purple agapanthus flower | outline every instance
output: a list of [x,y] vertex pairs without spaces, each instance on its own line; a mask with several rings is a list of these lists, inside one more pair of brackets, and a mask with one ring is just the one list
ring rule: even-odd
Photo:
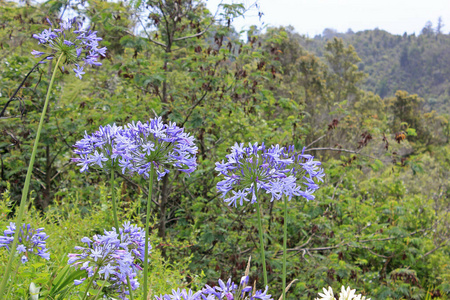
[[[256,183],[257,190],[264,190],[271,195],[271,202],[275,199],[279,200],[284,195],[290,199],[294,196],[301,196],[309,200],[314,200],[313,194],[319,187],[314,180],[323,181],[324,174],[323,169],[319,168],[321,163],[312,156],[304,153],[304,149],[301,153],[296,152],[293,146],[286,148],[276,145],[266,148],[264,144],[260,145],[256,143],[247,147],[242,144],[235,144],[231,149],[231,154],[226,155],[227,161],[217,162],[215,170],[225,177],[225,179],[217,183],[217,188],[228,205],[232,205],[236,207],[238,203],[243,206],[244,201],[253,203],[257,201],[254,188]],[[231,195],[228,193],[232,191]]]
[[30,53],[34,56],[37,57],[39,57],[45,54],[45,52],[42,52],[34,50]]
[[174,123],[164,124],[160,117],[152,119],[146,123],[138,122],[129,124],[124,127],[114,125],[100,126],[99,130],[90,135],[86,133],[84,138],[74,144],[74,153],[80,156],[72,159],[81,167],[80,172],[85,172],[91,167],[110,170],[111,166],[121,169],[123,174],[137,174],[148,178],[153,163],[155,167],[158,180],[170,172],[168,168],[172,166],[185,173],[192,173],[197,168],[196,157],[197,148],[194,143],[194,138]]
[[240,281],[240,284],[238,285],[231,281],[231,277],[226,283],[219,279],[218,284],[220,285],[213,287],[206,285],[202,292],[204,296],[202,300],[212,300],[214,299],[223,300],[271,300],[274,298],[267,294],[268,289],[267,285],[265,291],[257,290],[252,293],[252,287],[248,285],[249,281],[249,276],[243,276]]
[[212,286],[207,285],[199,291],[194,293],[192,290],[172,290],[172,294],[161,295],[154,298],[157,300],[273,300],[272,296],[267,294],[268,286],[264,291],[258,290],[252,293],[252,287],[248,285],[249,281],[249,277],[244,275],[241,279],[240,284],[238,285],[231,281],[231,277],[226,283],[219,278],[218,286],[210,287]]
[[78,65],[79,64],[75,64],[76,68],[73,69],[73,70],[75,73],[76,77],[79,77],[77,78],[82,79],[82,75],[86,74],[85,73],[84,71],[83,73],[83,67]]
[[144,123],[140,122],[127,124],[124,129],[121,135],[116,139],[117,145],[115,152],[120,158],[119,163],[123,173],[136,173],[147,178],[150,172],[152,164],[155,166],[156,172],[159,180],[169,172],[168,167],[172,166],[185,173],[191,173],[197,168],[196,158],[197,148],[194,143],[194,139],[189,133],[185,133],[183,128],[178,127],[175,123],[166,124],[162,122],[162,117],[152,119],[148,122]]
[[[82,253],[72,253],[68,255],[69,259],[68,263],[75,267],[86,271],[86,278],[74,281],[74,285],[79,285],[86,281],[87,278],[92,277],[98,268],[96,280],[107,280],[111,285],[103,288],[103,292],[109,295],[117,295],[122,299],[127,299],[128,292],[127,277],[129,278],[132,290],[136,290],[140,286],[137,277],[137,272],[142,270],[142,263],[144,262],[145,248],[145,234],[143,229],[135,225],[130,225],[130,222],[125,222],[119,230],[119,235],[114,228],[110,231],[104,231],[104,235],[96,235],[91,239],[87,237],[80,239],[85,245],[84,247],[78,246],[74,248]],[[148,244],[149,254],[152,247]]]
[[167,294],[165,295],[155,296],[155,300],[202,300],[202,292],[200,291],[195,293],[190,289],[188,290],[184,289],[182,290],[178,289],[176,290],[172,290],[172,294],[171,295]]
[[[21,255],[21,262],[26,263],[29,259],[29,254],[34,254],[39,256],[47,260],[50,260],[50,255],[47,251],[46,246],[46,240],[48,237],[44,231],[44,228],[32,229],[30,224],[24,224],[20,230],[18,238],[18,245],[16,249],[17,253]],[[16,229],[15,223],[11,222],[10,224],[4,232],[4,235],[0,236],[0,247],[6,247],[9,251],[10,246],[13,242]]]
[[33,34],[33,37],[38,40],[38,44],[42,45],[48,48],[48,52],[34,50],[30,53],[36,57],[46,55],[45,59],[41,60],[40,63],[44,63],[54,57],[58,57],[63,54],[65,59],[63,63],[67,65],[72,64],[76,66],[73,70],[76,76],[81,79],[84,74],[83,70],[86,65],[92,65],[99,66],[102,64],[98,61],[101,56],[106,57],[106,47],[99,48],[99,42],[103,39],[98,37],[96,31],[92,31],[88,28],[84,30],[82,23],[73,18],[69,20],[61,22],[58,28],[53,28],[53,24],[48,20],[51,27],[42,31],[40,34]]
[[110,170],[111,167],[118,166],[117,153],[116,155],[117,138],[120,137],[124,130],[121,126],[117,126],[114,124],[112,125],[100,126],[98,131],[95,132],[91,135],[85,133],[84,138],[76,142],[74,153],[80,156],[71,160],[78,163],[77,165],[81,166],[80,172],[88,171],[90,167]]

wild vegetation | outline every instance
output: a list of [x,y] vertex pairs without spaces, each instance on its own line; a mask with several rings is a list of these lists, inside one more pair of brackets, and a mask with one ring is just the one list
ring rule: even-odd
[[[23,222],[35,228],[45,228],[50,261],[34,256],[14,270],[7,288],[14,299],[28,299],[31,283],[41,289],[41,299],[81,299],[84,292],[70,285],[84,274],[68,266],[68,256],[84,237],[100,235],[115,226],[112,198],[116,201],[119,223],[129,221],[142,227],[148,220],[150,232],[149,294],[154,296],[185,288],[196,291],[205,285],[217,285],[218,279],[240,281],[251,255],[248,284],[264,291],[258,219],[262,215],[264,254],[270,293],[276,300],[283,293],[283,227],[287,224],[287,282],[295,281],[286,295],[286,299],[312,299],[328,285],[338,292],[344,284],[373,299],[447,299],[450,294],[449,212],[450,128],[448,110],[448,35],[429,27],[419,35],[395,36],[380,30],[341,34],[333,32],[311,39],[297,34],[293,28],[252,28],[244,41],[232,26],[232,19],[246,13],[243,4],[221,5],[217,13],[208,11],[203,1],[184,1],[110,2],[91,0],[77,2],[53,0],[40,4],[21,4],[0,0],[0,130],[2,134],[0,140],[0,226],[2,231],[16,220],[37,129],[56,59],[41,64],[30,52],[41,49],[33,35],[69,17],[88,23],[107,49],[100,66],[93,66],[78,80],[71,67],[57,68],[33,168]],[[193,136],[197,148],[197,169],[188,176],[172,170],[149,188],[149,179],[117,169],[113,174],[113,186],[103,170],[80,172],[73,144],[107,124],[122,126],[133,122],[150,120],[160,115],[165,123],[174,122]],[[261,215],[249,201],[235,207],[225,202],[216,186],[222,179],[214,163],[223,161],[234,143],[292,146],[321,160],[325,175],[312,201],[293,196],[286,211],[283,203],[262,192],[258,194]],[[0,248],[1,267],[6,266],[9,256],[7,249]],[[64,296],[55,282],[70,286]]]

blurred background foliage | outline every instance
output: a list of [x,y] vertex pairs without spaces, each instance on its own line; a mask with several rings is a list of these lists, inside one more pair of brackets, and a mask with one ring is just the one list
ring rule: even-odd
[[[380,30],[340,33],[330,30],[312,39],[299,34],[292,28],[251,28],[244,37],[232,27],[232,20],[245,14],[246,8],[243,4],[221,5],[216,12],[210,12],[203,1],[184,0],[113,2],[95,0],[75,1],[52,0],[40,3],[0,1],[0,105],[5,108],[0,117],[0,189],[2,193],[0,223],[3,227],[11,221],[19,198],[51,69],[49,64],[38,65],[29,52],[40,49],[31,35],[48,27],[46,17],[52,21],[75,16],[97,30],[108,50],[102,66],[87,72],[80,81],[65,69],[58,72],[33,174],[28,222],[46,228],[52,260],[45,264],[37,262],[19,274],[17,292],[29,283],[27,275],[41,273],[38,283],[45,287],[47,277],[66,265],[66,256],[83,237],[99,233],[113,224],[104,175],[96,172],[80,174],[76,165],[71,162],[72,145],[85,134],[111,122],[119,125],[160,115],[183,126],[197,139],[199,169],[189,177],[172,172],[157,184],[152,214],[153,258],[152,293],[159,294],[178,287],[196,287],[230,277],[238,281],[250,256],[254,257],[250,279],[261,283],[255,210],[251,205],[237,208],[229,207],[218,197],[215,185],[218,181],[214,163],[224,158],[234,142],[296,145],[321,159],[327,176],[314,201],[291,199],[288,220],[282,218],[281,204],[263,199],[270,291],[278,299],[281,283],[282,223],[289,222],[288,280],[298,279],[288,295],[288,299],[312,299],[322,287],[348,285],[375,299],[422,299],[426,295],[444,300],[450,295],[449,196],[450,149],[448,51],[450,36],[427,26],[420,35],[395,36]],[[145,180],[117,173],[117,194],[120,199],[121,220],[143,221],[147,192]],[[29,76],[13,98],[13,94],[30,71]],[[6,256],[2,250],[0,258],[5,262]]]

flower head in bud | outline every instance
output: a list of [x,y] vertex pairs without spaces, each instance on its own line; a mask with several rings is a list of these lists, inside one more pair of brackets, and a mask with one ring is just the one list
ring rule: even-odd
[[[50,255],[47,251],[46,246],[46,240],[49,236],[45,233],[43,228],[33,229],[30,224],[23,224],[23,225],[19,232],[18,241],[18,245],[16,249],[17,253],[22,255],[21,260],[22,263],[26,263],[29,259],[29,255],[33,254],[41,257],[47,260],[50,260]],[[16,231],[15,223],[11,222],[10,224],[4,232],[4,235],[0,236],[0,248],[3,247],[9,249],[14,240],[14,235]]]

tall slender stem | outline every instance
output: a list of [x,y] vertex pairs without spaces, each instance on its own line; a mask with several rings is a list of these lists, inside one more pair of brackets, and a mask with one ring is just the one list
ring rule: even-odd
[[87,286],[86,290],[82,299],[83,299],[83,300],[87,298],[87,295],[90,288],[100,268],[100,266],[97,266],[96,270],[94,274],[89,282],[89,284]]
[[286,300],[286,259],[287,239],[287,198],[285,195],[284,200],[284,228],[283,247],[283,296],[282,300]]
[[102,291],[103,287],[104,286],[102,286],[99,291],[96,295],[94,299],[93,300],[99,299],[98,298]]
[[149,233],[149,223],[150,213],[152,194],[153,183],[154,171],[154,166],[152,162],[150,173],[149,183],[149,187],[147,205],[146,219],[145,234],[145,246],[144,267],[144,281],[143,285],[144,285],[143,289],[144,293],[143,296],[143,300],[147,300],[148,290],[148,255]]
[[111,184],[110,182],[111,188],[111,195],[113,207],[113,210],[114,222],[117,234],[119,234],[119,226],[117,214],[117,207],[115,197],[114,178],[114,165],[112,162],[111,167]]
[[39,143],[40,135],[43,125],[49,101],[51,91],[54,81],[58,66],[60,62],[63,57],[62,53],[58,59],[54,68],[50,83],[48,88],[46,97],[41,115],[40,120],[37,131],[29,164],[23,189],[18,213],[17,218],[15,223],[16,229],[13,242],[11,246],[10,252],[10,256],[4,272],[2,276],[2,281],[0,287],[0,299],[1,299],[6,289],[7,281],[8,281],[17,246],[18,241],[18,237],[26,205],[29,190],[30,182],[34,164],[35,158],[37,151],[37,147]]
[[11,280],[11,284],[12,283],[8,290],[7,294],[6,295],[6,299],[8,299],[8,297],[14,284],[18,271],[19,267],[20,267],[20,263],[18,263]]
[[260,244],[260,252],[263,269],[263,273],[264,281],[265,286],[268,286],[267,274],[266,270],[265,255],[264,247],[263,232],[261,215],[260,208],[260,204],[258,200],[257,193],[257,185],[255,181],[254,185],[254,189],[255,193],[257,210],[258,220],[258,225]]
[[133,294],[132,293],[132,289],[129,277],[127,274],[127,283],[129,292],[130,300],[134,300]]

